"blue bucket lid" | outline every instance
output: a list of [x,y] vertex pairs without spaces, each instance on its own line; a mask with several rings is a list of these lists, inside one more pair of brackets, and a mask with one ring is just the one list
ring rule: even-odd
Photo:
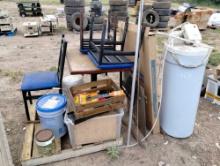
[[43,96],[39,98],[36,104],[36,107],[37,111],[44,112],[55,112],[60,110],[66,106],[67,102],[66,97],[64,95],[56,93],[57,94],[48,94]]

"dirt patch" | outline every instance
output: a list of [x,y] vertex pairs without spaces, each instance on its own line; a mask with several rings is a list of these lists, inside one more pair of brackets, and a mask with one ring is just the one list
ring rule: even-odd
[[[36,17],[21,18],[18,15],[16,4],[17,3],[1,1],[0,3],[0,7],[9,10],[18,29],[17,35],[13,37],[9,37],[1,36],[0,39],[0,96],[0,111],[2,112],[12,155],[15,165],[20,165],[20,157],[21,151],[26,117],[25,116],[23,103],[21,93],[19,90],[23,73],[35,71],[54,70],[57,65],[59,49],[59,44],[62,33],[65,33],[70,46],[76,43],[79,39],[78,33],[68,32],[65,28],[65,22],[64,18],[60,18],[59,20],[61,28],[54,36],[43,36],[35,38],[23,38],[21,23],[28,20],[40,20]],[[116,160],[111,160],[105,152],[101,152],[60,162],[48,165],[109,165],[126,165],[130,166],[135,165],[162,165],[179,166],[183,165],[200,166],[220,166],[220,150],[216,145],[216,143],[220,143],[220,120],[217,118],[220,117],[219,107],[211,104],[205,100],[201,98],[194,134],[189,139],[175,139],[165,135],[153,135],[144,143],[146,146],[146,150],[138,146],[133,148],[120,150],[120,157]],[[217,50],[220,51],[220,39],[216,37],[217,33],[213,30],[208,30],[203,32],[207,43],[211,44],[216,47]],[[58,6],[52,5],[43,5],[43,9],[46,14],[55,12]],[[65,70],[65,74],[68,74],[68,69],[66,65]]]

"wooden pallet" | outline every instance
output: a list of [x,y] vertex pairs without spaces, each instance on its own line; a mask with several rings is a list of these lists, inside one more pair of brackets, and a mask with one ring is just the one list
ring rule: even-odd
[[15,36],[17,31],[17,29],[16,27],[13,31],[1,32],[0,31],[0,36],[4,35],[7,36]]
[[34,135],[40,128],[40,127],[39,123],[34,123],[36,116],[36,112],[33,108],[35,107],[31,106],[33,107],[30,110],[30,120],[34,122],[32,123],[28,123],[26,126],[26,130],[25,132],[23,146],[21,158],[21,162],[22,166],[38,166],[44,164],[48,164],[54,162],[56,162],[71,158],[96,152],[101,151],[113,146],[119,146],[123,144],[123,139],[121,138],[116,140],[105,142],[98,144],[83,145],[78,149],[74,149],[70,148],[66,149],[61,149],[61,143],[60,139],[59,139],[55,141],[56,145],[56,147],[53,155],[49,156],[43,156],[38,153],[36,144],[34,142]]

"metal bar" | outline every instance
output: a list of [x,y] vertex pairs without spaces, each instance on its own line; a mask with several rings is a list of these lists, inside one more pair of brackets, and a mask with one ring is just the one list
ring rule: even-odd
[[104,53],[102,53],[106,56],[134,56],[135,54],[135,52],[130,52],[116,51],[104,51]]
[[140,5],[139,15],[138,20],[138,26],[136,40],[135,57],[133,73],[132,84],[131,94],[131,98],[129,112],[128,130],[127,145],[128,147],[130,144],[131,131],[132,123],[133,111],[134,101],[135,93],[136,81],[138,65],[138,59],[140,44],[141,29],[141,25],[143,12],[144,0],[141,0]]

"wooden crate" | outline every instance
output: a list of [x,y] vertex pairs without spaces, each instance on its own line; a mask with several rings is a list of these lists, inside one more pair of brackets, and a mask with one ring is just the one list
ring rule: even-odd
[[[49,156],[41,156],[37,151],[37,147],[34,142],[34,135],[40,128],[39,124],[34,122],[32,123],[27,123],[24,138],[23,147],[21,155],[21,162],[22,166],[38,166],[43,164],[47,164],[60,161],[71,158],[96,152],[101,151],[113,146],[119,146],[123,144],[123,139],[121,138],[114,140],[106,142],[103,142],[99,144],[93,144],[81,146],[81,148],[79,149],[74,150],[71,148],[67,148],[61,149],[61,143],[60,139],[56,140],[56,148],[53,155]],[[36,112],[33,108],[31,109],[30,110],[30,117],[31,121],[34,121],[36,116]]]
[[192,11],[187,13],[186,12],[187,20],[185,20],[193,24],[197,24],[200,30],[204,30],[207,29],[207,24],[209,19],[213,12],[213,10],[208,8],[201,8],[197,9],[192,9]]
[[84,93],[93,92],[101,90],[105,90],[116,91],[121,89],[110,79],[106,79],[104,80],[100,80],[95,82],[87,83],[82,85],[76,86],[70,88],[70,93],[68,93],[68,95],[70,99],[70,104],[71,108],[69,109],[73,110],[75,115],[76,119],[83,118],[101,113],[107,112],[108,111],[112,111],[121,108],[125,107],[125,106],[124,102],[126,97],[125,94],[118,96],[111,97],[105,100],[87,104],[81,105],[74,105],[73,100],[74,96],[78,94]]

